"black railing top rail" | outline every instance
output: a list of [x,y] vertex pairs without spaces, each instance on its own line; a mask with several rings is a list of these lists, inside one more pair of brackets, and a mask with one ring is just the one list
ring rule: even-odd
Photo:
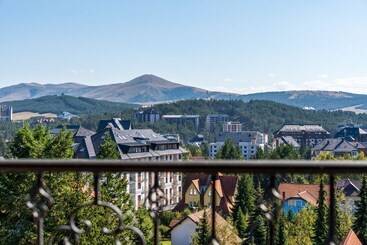
[[65,171],[79,171],[102,172],[129,172],[134,171],[138,172],[157,171],[194,172],[204,172],[213,173],[217,172],[228,173],[261,173],[271,174],[294,173],[323,173],[334,174],[367,173],[367,161],[336,160],[330,161],[291,160],[216,160],[174,161],[147,161],[105,160],[81,160],[77,159],[71,160],[43,160],[31,159],[29,160],[0,160],[0,171],[54,171],[58,172]]

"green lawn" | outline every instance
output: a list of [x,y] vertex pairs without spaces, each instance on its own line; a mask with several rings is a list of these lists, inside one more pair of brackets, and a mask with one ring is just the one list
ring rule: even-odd
[[162,240],[161,245],[171,245],[171,241],[163,241]]

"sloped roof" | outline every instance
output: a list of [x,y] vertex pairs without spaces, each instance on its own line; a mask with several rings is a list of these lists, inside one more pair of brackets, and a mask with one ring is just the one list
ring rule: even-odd
[[362,243],[358,238],[356,234],[355,234],[353,230],[350,230],[343,242],[342,241],[341,245],[362,245]]
[[[216,228],[217,229],[225,229],[229,234],[231,237],[235,242],[235,244],[240,244],[241,242],[242,241],[234,231],[234,230],[230,223],[227,222],[221,215],[216,212],[215,214]],[[204,210],[203,210],[190,214],[179,221],[178,222],[176,221],[172,223],[171,230],[172,230],[179,225],[185,220],[187,219],[191,219],[195,224],[199,224],[200,220],[201,219],[202,219],[204,214]],[[206,212],[208,220],[211,220],[212,214],[212,213],[211,209],[205,209]],[[210,227],[212,222],[208,222]],[[221,237],[218,237],[219,240],[221,240]]]
[[350,196],[354,193],[357,192],[359,193],[362,186],[362,185],[361,181],[357,180],[351,180],[348,178],[349,179],[345,179],[338,181],[336,185],[338,189],[342,190],[343,192],[346,196]]
[[[278,188],[279,193],[285,198],[283,199],[288,199],[293,197],[297,197],[306,198],[311,202],[313,202],[312,198],[313,198],[318,201],[319,193],[319,185],[317,184],[299,184],[285,183],[281,183]],[[326,201],[330,200],[329,199],[329,185],[324,185],[324,189],[326,192]]]
[[284,142],[282,143],[284,143],[288,145],[292,146],[296,148],[300,148],[300,144],[291,136],[283,136],[279,138]]
[[278,133],[281,132],[303,132],[322,133],[329,133],[328,131],[324,129],[321,125],[311,124],[302,125],[294,124],[284,124],[282,128],[277,131]]
[[342,138],[335,138],[331,139],[326,139],[321,142],[312,149],[315,151],[331,151],[339,153],[349,153],[355,151],[359,149],[363,149],[367,148],[362,144],[357,142],[350,142]]
[[300,197],[313,206],[317,206],[317,202],[318,200],[311,194],[307,191],[303,191],[303,192],[298,193],[299,198]]

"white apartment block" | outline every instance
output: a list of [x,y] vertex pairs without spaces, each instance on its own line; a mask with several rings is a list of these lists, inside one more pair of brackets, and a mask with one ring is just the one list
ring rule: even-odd
[[209,157],[213,159],[215,158],[217,154],[224,144],[226,140],[230,139],[236,144],[237,144],[242,154],[243,158],[247,160],[255,157],[257,152],[258,148],[264,149],[266,144],[268,144],[268,135],[257,131],[243,131],[241,132],[224,132],[219,136],[215,142],[209,144]]

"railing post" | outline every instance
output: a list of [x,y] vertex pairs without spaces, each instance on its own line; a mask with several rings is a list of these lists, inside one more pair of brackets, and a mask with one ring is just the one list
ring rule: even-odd
[[158,192],[159,188],[159,172],[154,172],[154,186],[156,193],[155,199],[156,197],[156,204],[158,206],[154,208],[156,208],[154,218],[154,245],[159,245],[160,243],[159,231],[160,221],[159,209],[161,204]]
[[330,198],[329,217],[329,232],[328,243],[331,245],[335,244],[335,240],[336,220],[336,212],[335,185],[335,178],[333,174],[330,174],[329,177],[329,184]]
[[217,173],[213,173],[211,177],[212,182],[211,199],[211,219],[212,223],[211,228],[211,236],[212,244],[214,244],[216,240],[216,190],[215,186],[217,178]]
[[[38,213],[37,222],[37,244],[39,245],[43,245],[44,243],[44,215],[40,212]],[[41,172],[37,174],[37,187],[38,191],[42,186],[42,183],[43,173]]]

